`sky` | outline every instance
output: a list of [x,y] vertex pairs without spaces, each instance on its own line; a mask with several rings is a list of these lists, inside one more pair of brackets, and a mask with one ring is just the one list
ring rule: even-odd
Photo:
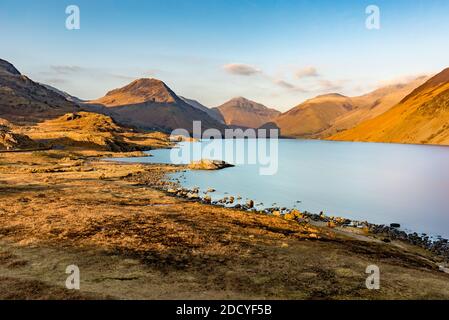
[[[112,89],[123,86],[137,78],[149,77],[161,79],[179,95],[199,101],[209,107],[215,107],[234,97],[243,96],[279,110],[285,111],[316,95],[336,92],[351,96],[363,94],[383,85],[402,82],[424,74],[431,75],[449,66],[449,0],[342,0],[338,1],[264,0],[51,0],[0,0],[0,57],[12,63],[24,74],[34,80],[51,85],[83,99],[99,98]],[[66,29],[66,8],[70,5],[77,5],[80,10],[80,30]],[[366,7],[375,4],[380,10],[380,29],[368,29]]]

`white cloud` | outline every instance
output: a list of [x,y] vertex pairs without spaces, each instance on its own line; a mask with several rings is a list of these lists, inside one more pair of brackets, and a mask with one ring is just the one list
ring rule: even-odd
[[231,63],[223,66],[223,69],[228,73],[236,75],[249,76],[256,74],[261,73],[261,70],[253,66],[245,64],[237,63]]
[[275,80],[274,83],[283,88],[286,89],[293,91],[303,92],[304,93],[308,91],[300,87],[286,81],[282,80]]
[[329,91],[335,91],[340,90],[344,87],[343,86],[344,81],[342,80],[336,81],[332,81],[323,79],[319,81],[320,90]]
[[298,79],[306,78],[311,77],[318,77],[319,75],[316,68],[311,66],[310,66],[308,67],[307,67],[297,70],[295,74]]
[[421,74],[417,74],[413,75],[406,75],[398,77],[388,80],[379,81],[378,86],[381,87],[393,85],[402,85],[407,84],[411,82],[420,78],[424,78],[428,76],[427,75]]

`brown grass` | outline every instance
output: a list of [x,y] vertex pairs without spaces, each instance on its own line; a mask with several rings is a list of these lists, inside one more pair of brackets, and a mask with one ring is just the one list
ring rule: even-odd
[[[154,188],[164,173],[177,168],[167,166],[108,163],[85,158],[82,152],[72,155],[56,156],[52,150],[52,156],[30,154],[0,155],[0,247],[5,254],[0,256],[0,271],[4,276],[17,282],[18,289],[24,286],[24,295],[30,299],[64,296],[54,288],[63,288],[66,275],[64,271],[68,264],[80,265],[82,283],[81,294],[118,298],[157,299],[163,298],[174,299],[195,298],[218,299],[234,298],[341,299],[349,298],[368,299],[449,298],[448,275],[438,272],[435,257],[421,250],[400,244],[384,244],[365,236],[336,232],[327,228],[300,224],[275,217],[210,206],[171,197]],[[382,286],[380,291],[370,291],[365,288],[365,268],[370,264],[379,264],[382,274]],[[11,297],[20,297],[17,289]],[[317,233],[322,240],[315,239]]]

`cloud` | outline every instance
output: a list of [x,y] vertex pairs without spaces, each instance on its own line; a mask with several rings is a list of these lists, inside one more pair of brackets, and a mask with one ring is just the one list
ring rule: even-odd
[[50,66],[50,68],[54,73],[61,74],[67,74],[76,73],[80,72],[84,70],[82,67],[78,66],[60,65],[54,65]]
[[343,82],[345,82],[341,80],[339,81],[332,81],[323,79],[319,81],[320,90],[330,91],[334,91],[341,90],[343,87]]
[[282,80],[274,80],[274,83],[283,88],[286,89],[293,91],[303,92],[304,93],[308,91],[300,87],[286,81]]
[[223,69],[227,72],[231,74],[245,76],[249,76],[261,73],[261,70],[253,66],[245,64],[236,63],[232,63],[223,66]]
[[58,78],[45,78],[45,81],[51,84],[59,85],[64,84],[68,82],[66,79]]
[[429,75],[421,74],[416,74],[412,75],[405,75],[401,76],[391,79],[387,80],[379,81],[377,86],[380,87],[395,85],[404,85],[416,80],[420,80],[420,79],[424,80]]
[[139,77],[135,77],[124,75],[108,72],[100,69],[92,68],[87,68],[79,66],[73,65],[51,65],[48,71],[40,72],[50,80],[58,79],[58,82],[66,82],[70,80],[70,76],[78,75],[87,76],[95,78],[106,79],[110,78],[116,79],[130,81],[134,80]]
[[299,79],[311,77],[318,77],[319,75],[316,68],[311,66],[310,67],[306,67],[298,70],[296,71],[295,76]]

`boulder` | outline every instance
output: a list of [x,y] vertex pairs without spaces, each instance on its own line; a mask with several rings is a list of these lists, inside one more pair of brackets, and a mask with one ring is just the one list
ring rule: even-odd
[[221,160],[217,160],[201,159],[203,160],[195,161],[191,162],[188,166],[189,169],[196,170],[218,170],[230,167],[233,167],[234,165],[226,163],[226,162]]
[[211,196],[207,195],[203,198],[203,200],[205,203],[209,204],[213,201],[212,200]]
[[199,199],[199,197],[198,193],[194,193],[191,192],[187,193],[187,198],[189,199],[196,200],[194,199]]

